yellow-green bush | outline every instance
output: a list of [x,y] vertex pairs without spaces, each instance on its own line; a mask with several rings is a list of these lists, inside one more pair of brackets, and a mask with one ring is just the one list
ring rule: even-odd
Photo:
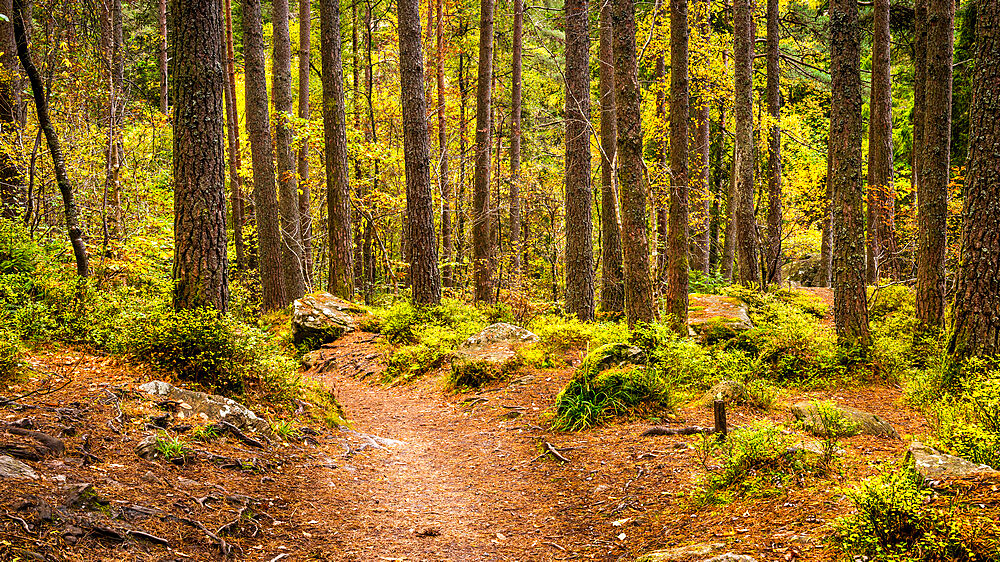
[[0,330],[0,381],[10,381],[16,377],[21,371],[23,359],[23,349],[19,340],[14,334],[4,330]]

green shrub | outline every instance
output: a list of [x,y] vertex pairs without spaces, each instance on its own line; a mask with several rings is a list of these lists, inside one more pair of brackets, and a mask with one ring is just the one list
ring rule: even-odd
[[547,315],[536,317],[528,326],[540,338],[536,347],[544,353],[544,361],[552,366],[557,366],[565,362],[564,355],[571,350],[588,351],[606,344],[628,340],[629,334],[627,326],[621,322],[583,322],[574,316]]
[[894,316],[907,317],[915,317],[915,291],[905,285],[890,285],[876,288],[869,288],[868,297],[869,321],[874,322],[879,322]]
[[794,438],[781,431],[779,427],[762,421],[748,428],[739,428],[733,431],[723,440],[712,438],[706,443],[707,453],[713,454],[722,462],[718,468],[709,472],[695,498],[698,503],[725,503],[728,499],[728,493],[753,497],[772,495],[786,484],[790,476],[806,469],[801,452],[793,448]]
[[26,274],[34,272],[43,256],[41,248],[30,238],[26,229],[19,223],[11,219],[0,218],[0,274],[6,275],[15,274]]
[[698,270],[693,269],[690,271],[689,284],[690,293],[713,294],[720,294],[727,285],[727,283],[721,275],[710,275]]
[[960,524],[949,511],[927,505],[931,492],[922,488],[922,480],[912,467],[903,470],[893,467],[884,474],[865,481],[845,493],[856,509],[855,514],[837,519],[834,523],[833,543],[847,556],[855,558],[896,561],[947,561],[996,560],[996,553],[981,558],[981,553],[973,552]]
[[23,358],[24,351],[18,338],[13,334],[4,330],[0,330],[0,381],[8,382],[13,380],[19,375],[23,365]]
[[494,363],[482,361],[463,362],[454,362],[445,382],[446,388],[450,390],[454,390],[466,388],[471,389],[476,389],[498,380],[505,379],[520,368],[523,364],[522,357],[518,356],[513,359],[498,365]]
[[780,394],[779,388],[762,379],[750,380],[745,383],[750,403],[756,407],[765,410],[771,409],[775,405]]

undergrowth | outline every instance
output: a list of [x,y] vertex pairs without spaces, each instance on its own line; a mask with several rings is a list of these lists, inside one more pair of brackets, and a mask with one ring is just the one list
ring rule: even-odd
[[[700,446],[703,461],[709,471],[692,497],[696,505],[729,503],[736,497],[765,497],[781,494],[795,475],[810,469],[803,457],[802,451],[793,447],[794,438],[769,422],[759,422],[749,427],[735,429],[723,439],[716,435],[704,437]],[[713,458],[718,462],[717,466],[708,465]]]

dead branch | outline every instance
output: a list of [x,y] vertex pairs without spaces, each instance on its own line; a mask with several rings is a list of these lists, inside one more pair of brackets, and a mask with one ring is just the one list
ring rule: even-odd
[[233,546],[228,544],[225,540],[210,531],[202,524],[195,520],[168,514],[165,519],[172,520],[189,526],[201,531],[204,534],[218,547],[223,556],[228,557],[232,555],[233,551]]
[[228,422],[220,420],[216,423],[217,427],[226,431],[245,444],[257,448],[264,449],[267,447],[262,443],[252,438],[247,435],[234,425]]
[[126,534],[131,537],[144,540],[170,548],[171,544],[168,540],[142,531],[132,530],[126,530]]
[[30,438],[40,443],[55,456],[60,457],[65,453],[65,443],[60,439],[38,431],[31,430],[8,426],[5,428],[8,433]]
[[6,406],[11,404],[15,404],[19,401],[32,396],[37,396],[39,397],[51,394],[63,389],[73,382],[73,379],[69,379],[58,387],[52,388],[46,388],[42,387],[22,395],[11,398],[4,398],[0,397],[0,407]]
[[643,432],[641,436],[677,435],[711,434],[715,433],[715,428],[711,427],[691,426],[675,428],[670,428],[663,426],[654,426]]

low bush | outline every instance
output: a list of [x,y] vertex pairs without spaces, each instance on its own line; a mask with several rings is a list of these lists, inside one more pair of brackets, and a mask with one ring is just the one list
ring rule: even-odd
[[574,316],[553,315],[537,316],[527,327],[539,337],[539,341],[534,347],[535,351],[527,354],[532,358],[528,362],[540,367],[556,367],[565,365],[567,353],[574,350],[588,351],[606,344],[628,340],[629,334],[627,326],[622,322],[603,321],[599,322],[583,322]]
[[23,366],[24,352],[20,340],[12,333],[4,330],[0,330],[0,382],[6,382],[13,381],[20,373]]
[[709,471],[695,497],[696,503],[726,503],[732,499],[732,495],[752,497],[770,496],[780,492],[787,483],[790,476],[808,469],[800,451],[793,448],[794,438],[782,432],[779,427],[762,421],[748,428],[739,428],[733,431],[722,441],[715,436],[708,438],[703,444],[705,457],[713,456],[720,461],[720,466]]
[[520,368],[523,364],[521,357],[517,356],[511,360],[498,364],[483,361],[461,362],[453,363],[450,371],[445,381],[445,386],[448,390],[471,389],[477,389],[496,381],[505,379]]
[[856,559],[868,559],[894,561],[953,561],[998,560],[996,544],[985,544],[983,536],[973,537],[973,527],[963,523],[953,502],[941,507],[932,504],[932,492],[923,488],[922,479],[912,467],[902,470],[894,466],[884,474],[865,481],[845,493],[857,511],[853,514],[834,521],[833,541],[836,547],[847,556]]

